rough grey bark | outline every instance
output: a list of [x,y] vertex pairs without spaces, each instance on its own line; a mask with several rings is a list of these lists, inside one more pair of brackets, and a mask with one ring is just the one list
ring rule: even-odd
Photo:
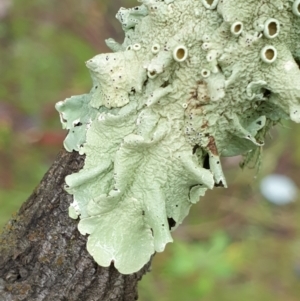
[[118,300],[128,301],[137,300],[137,283],[149,269],[150,262],[140,271],[132,275],[122,275],[112,266],[105,268],[98,266],[86,250],[86,237],[80,235],[77,229],[77,222],[68,217],[68,208],[73,196],[67,194],[63,189],[65,176],[81,169],[84,162],[84,157],[80,156],[76,152],[70,153],[62,150],[55,161],[38,186],[29,198],[22,206],[17,214],[6,226],[0,238],[0,301],[16,301],[20,300],[37,301],[63,301],[98,301]]

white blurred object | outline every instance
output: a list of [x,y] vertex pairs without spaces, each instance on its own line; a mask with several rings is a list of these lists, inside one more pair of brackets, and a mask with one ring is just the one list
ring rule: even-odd
[[4,18],[7,14],[9,10],[12,5],[12,1],[10,0],[0,0],[0,19]]
[[260,185],[260,190],[263,196],[270,202],[277,205],[284,205],[289,203],[294,202],[297,196],[298,189],[295,183],[288,177],[283,175],[277,174],[272,174],[262,179]]

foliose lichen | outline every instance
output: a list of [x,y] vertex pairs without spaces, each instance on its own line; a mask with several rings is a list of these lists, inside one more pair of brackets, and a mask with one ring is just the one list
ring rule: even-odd
[[109,266],[112,262],[121,273],[128,274],[139,270],[149,259],[154,252],[161,252],[172,239],[170,232],[183,221],[190,208],[207,190],[217,186],[227,187],[219,157],[243,154],[250,156],[263,146],[265,133],[283,118],[300,122],[300,74],[298,64],[300,57],[300,0],[258,0],[244,1],[222,0],[141,0],[142,5],[129,9],[121,8],[117,15],[125,34],[125,40],[121,45],[112,39],[106,40],[113,53],[97,55],[86,63],[93,80],[93,87],[89,94],[72,97],[56,105],[64,128],[70,130],[64,144],[68,151],[75,150],[86,156],[84,169],[66,177],[67,191],[75,196],[69,212],[72,218],[80,217],[78,228],[83,235],[88,234],[87,249],[100,266]]

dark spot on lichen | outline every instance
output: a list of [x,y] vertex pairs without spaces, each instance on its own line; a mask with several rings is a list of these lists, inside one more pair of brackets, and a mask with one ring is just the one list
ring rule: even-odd
[[165,81],[161,86],[163,88],[167,87],[167,85],[168,87],[170,83],[169,82],[169,81]]
[[146,86],[148,82],[148,78],[144,81],[143,86],[145,87]]
[[176,221],[172,218],[168,218],[169,230],[172,230],[170,229],[176,226]]
[[203,161],[203,168],[207,169],[208,171],[210,168],[209,159],[209,155],[207,154],[206,154]]
[[196,152],[199,147],[199,146],[197,143],[193,148],[193,149],[192,153],[195,154]]
[[271,91],[267,89],[266,88],[263,92],[263,97],[265,98],[269,98],[271,94]]
[[216,182],[214,186],[217,187],[224,187],[224,185],[222,181],[221,181],[217,183]]

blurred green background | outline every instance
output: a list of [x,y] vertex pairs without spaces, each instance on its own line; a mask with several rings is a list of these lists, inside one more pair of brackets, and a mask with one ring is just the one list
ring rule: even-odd
[[[260,194],[259,185],[261,178],[270,173],[286,174],[300,187],[300,126],[285,122],[272,131],[264,150],[260,172],[249,169],[242,170],[237,166],[242,158],[236,157],[223,160],[229,188],[208,192],[192,210],[188,218],[173,234],[175,242],[168,245],[166,251],[155,256],[151,273],[147,274],[140,283],[139,292],[141,301],[236,301],[244,300],[269,301],[300,301],[300,199],[285,206],[277,206],[268,202]],[[105,45],[104,39],[112,37],[122,42],[122,30],[114,16],[120,6],[131,7],[138,3],[134,0],[111,1],[107,0],[0,0],[0,229],[26,199],[48,169],[61,147],[65,133],[61,128],[58,115],[54,108],[56,102],[72,95],[88,92],[91,86],[91,81],[84,62],[98,53],[109,51]]]

